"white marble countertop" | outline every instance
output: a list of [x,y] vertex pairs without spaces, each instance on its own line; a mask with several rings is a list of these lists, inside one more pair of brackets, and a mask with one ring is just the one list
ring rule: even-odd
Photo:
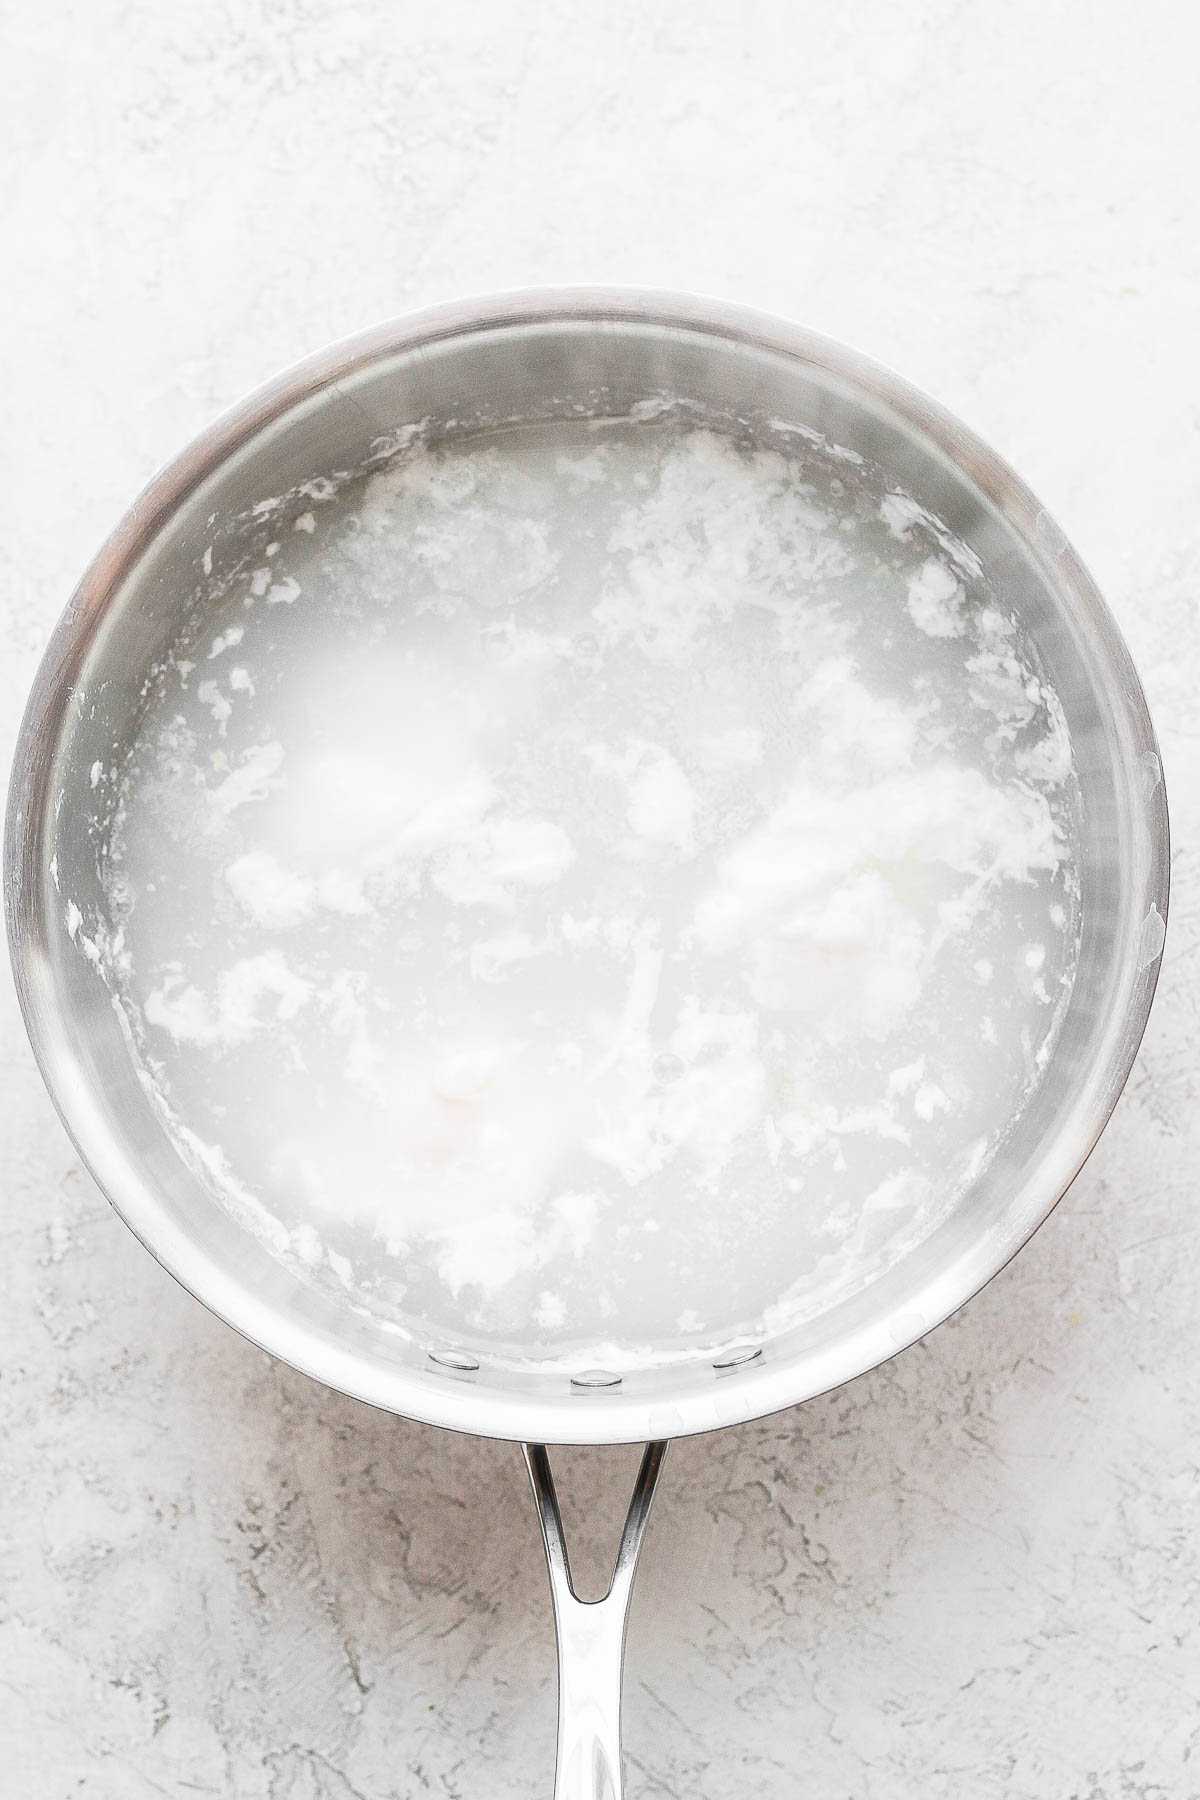
[[[0,32],[0,238],[6,252],[0,445],[0,701],[5,757],[45,636],[84,563],[150,470],[223,406],[297,355],[382,316],[462,293],[555,280],[619,280],[713,291],[800,318],[891,363],[969,421],[1022,471],[1092,565],[1139,662],[1163,742],[1177,848],[1173,922],[1156,1013],[1131,1085],[1092,1163],[1034,1243],[964,1313],[889,1367],[805,1409],[674,1448],[653,1522],[631,1627],[626,1711],[630,1797],[874,1800],[1181,1800],[1200,1794],[1200,1343],[1195,1173],[1200,1147],[1200,724],[1200,213],[1197,13],[1170,0],[967,7],[958,0],[861,0],[860,5],[409,2],[405,0],[50,0],[7,10]],[[0,1007],[3,1293],[0,1315],[0,1790],[24,1800],[137,1800],[198,1794],[250,1800],[521,1800],[551,1791],[554,1671],[547,1585],[519,1452],[380,1417],[272,1363],[202,1311],[140,1250],[81,1170],[37,1077],[6,982]],[[618,1500],[629,1456],[581,1452],[563,1459],[576,1514]]]

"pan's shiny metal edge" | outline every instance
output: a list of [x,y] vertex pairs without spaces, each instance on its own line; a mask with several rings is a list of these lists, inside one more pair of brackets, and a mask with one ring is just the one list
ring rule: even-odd
[[[1120,728],[1131,748],[1130,762],[1159,770],[1158,747],[1137,674],[1115,623],[1087,571],[1040,504],[1003,460],[928,397],[885,368],[834,341],[789,323],[723,302],[635,289],[573,288],[524,291],[445,305],[377,326],[296,364],[217,420],[151,480],[86,572],[53,634],[24,715],[10,784],[4,855],[5,910],[18,996],[35,1055],[61,1117],[85,1162],[129,1227],[188,1291],[253,1342],[312,1376],[371,1404],[436,1425],[497,1437],[567,1443],[625,1442],[707,1431],[770,1413],[838,1386],[894,1355],[948,1317],[989,1281],[1043,1222],[1078,1173],[1107,1122],[1132,1067],[1153,999],[1159,961],[1153,956],[1140,969],[1091,1091],[1094,1103],[1064,1119],[1044,1191],[1022,1200],[988,1242],[929,1280],[901,1313],[888,1312],[824,1350],[798,1358],[760,1358],[735,1380],[715,1381],[664,1406],[617,1388],[582,1396],[565,1385],[560,1397],[503,1393],[450,1377],[436,1383],[339,1347],[269,1307],[228,1267],[200,1258],[128,1163],[79,1077],[49,985],[36,905],[38,822],[45,814],[50,762],[45,750],[69,704],[88,644],[123,578],[187,496],[221,464],[283,413],[330,390],[378,360],[499,327],[559,321],[639,324],[700,333],[820,368],[886,408],[966,474],[1052,576],[1115,679]],[[1128,797],[1149,844],[1143,890],[1165,918],[1169,878],[1168,818],[1163,783],[1156,778]]]

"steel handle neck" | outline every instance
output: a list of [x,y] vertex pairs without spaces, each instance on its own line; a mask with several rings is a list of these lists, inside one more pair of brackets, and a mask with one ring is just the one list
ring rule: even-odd
[[608,1591],[599,1601],[583,1602],[575,1592],[552,1471],[545,1445],[525,1445],[525,1456],[542,1529],[553,1602],[558,1652],[558,1742],[554,1800],[622,1800],[620,1721],[623,1654],[633,1579],[657,1481],[667,1446],[658,1441],[647,1446],[636,1481]]

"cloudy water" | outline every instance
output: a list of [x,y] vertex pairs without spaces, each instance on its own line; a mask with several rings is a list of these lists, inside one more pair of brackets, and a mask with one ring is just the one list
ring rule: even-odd
[[225,594],[207,601],[165,667],[126,762],[92,772],[118,797],[107,855],[111,921],[95,938],[168,1127],[209,1186],[297,1269],[430,1341],[617,1364],[721,1341],[829,1304],[891,1264],[945,1216],[1040,1078],[1070,991],[1079,928],[1073,853],[1078,797],[1066,727],[1031,646],[966,549],[863,465],[811,447],[786,457],[664,422],[596,428],[583,422],[404,453],[387,469],[292,517]]

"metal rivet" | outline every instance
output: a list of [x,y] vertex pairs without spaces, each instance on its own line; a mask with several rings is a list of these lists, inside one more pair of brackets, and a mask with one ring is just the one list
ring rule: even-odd
[[610,1388],[620,1385],[622,1377],[618,1374],[602,1370],[589,1370],[570,1377],[573,1386],[591,1389]]
[[430,1350],[428,1354],[430,1361],[440,1366],[460,1372],[474,1372],[480,1367],[478,1360],[467,1353],[456,1349],[444,1349],[436,1351]]
[[745,1345],[738,1347],[733,1347],[714,1360],[712,1365],[715,1370],[723,1370],[742,1365],[761,1356],[763,1348],[759,1345]]

